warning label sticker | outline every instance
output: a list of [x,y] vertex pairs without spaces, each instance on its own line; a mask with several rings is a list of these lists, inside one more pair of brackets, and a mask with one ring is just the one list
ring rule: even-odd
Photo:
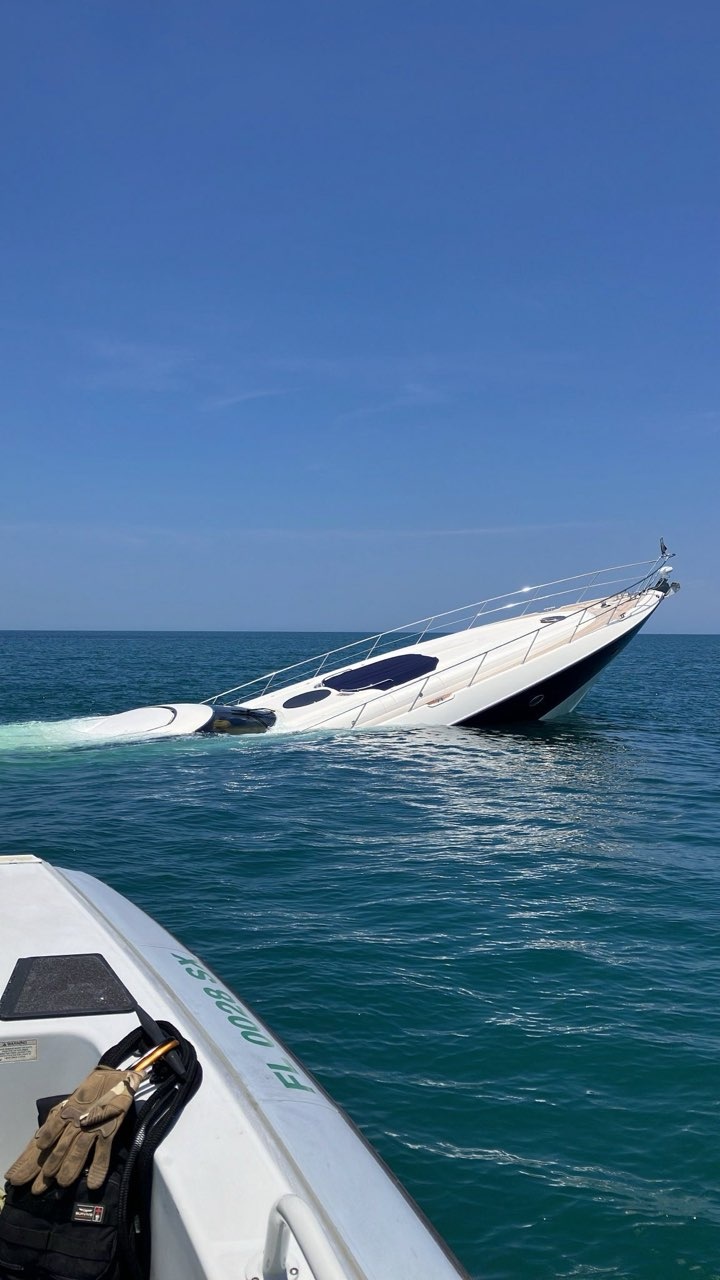
[[102,1223],[104,1215],[104,1206],[99,1204],[76,1204],[71,1220],[79,1222]]
[[19,1039],[15,1040],[0,1040],[0,1063],[35,1060],[37,1059],[37,1051],[38,1041],[34,1039]]

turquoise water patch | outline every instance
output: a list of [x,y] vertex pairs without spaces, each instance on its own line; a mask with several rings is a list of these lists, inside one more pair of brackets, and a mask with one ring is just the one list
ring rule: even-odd
[[616,1280],[712,1280],[720,1275],[720,1192],[717,1173],[720,950],[718,637],[639,636],[611,666],[567,723],[512,733],[445,730],[159,740],[68,750],[67,723],[154,702],[196,699],[345,639],[305,635],[6,633],[0,635],[3,681],[0,769],[3,843],[103,877],[155,916],[264,1019],[353,1117],[475,1277],[502,1280],[612,1277]]
[[96,721],[92,716],[55,721],[22,721],[0,725],[0,755],[37,751],[54,751],[88,745],[87,729]]

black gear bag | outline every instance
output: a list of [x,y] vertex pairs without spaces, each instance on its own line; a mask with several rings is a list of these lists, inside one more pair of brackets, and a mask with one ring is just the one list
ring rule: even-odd
[[[141,1025],[103,1055],[101,1064],[116,1068],[172,1038],[179,1044],[152,1067],[155,1089],[145,1102],[132,1105],[114,1141],[109,1173],[101,1189],[89,1192],[85,1173],[69,1188],[54,1185],[37,1196],[32,1194],[29,1183],[19,1188],[6,1183],[6,1199],[0,1214],[0,1280],[148,1280],[151,1254],[150,1215],[154,1152],[201,1083],[202,1072],[192,1045],[168,1022],[155,1023],[142,1009],[137,1011]],[[38,1100],[38,1122],[42,1124],[51,1108],[66,1095]]]

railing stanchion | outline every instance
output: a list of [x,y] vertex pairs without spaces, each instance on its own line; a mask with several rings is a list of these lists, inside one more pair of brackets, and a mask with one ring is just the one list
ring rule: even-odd
[[471,687],[474,683],[481,668],[488,654],[489,650],[486,650],[482,655],[480,662],[477,667],[466,687]]
[[[374,653],[421,644],[432,629],[439,625],[443,633],[451,634],[474,628],[481,618],[498,615],[505,609],[521,609],[521,618],[533,604],[540,610],[546,602],[554,601],[548,608],[563,608],[561,598],[571,596],[570,610],[579,605],[589,590],[599,583],[604,599],[617,601],[622,591],[626,600],[648,589],[662,559],[614,566],[564,578],[479,601],[356,641],[255,678],[231,689],[222,691],[205,700],[211,706],[231,697],[237,706],[242,698],[250,700],[292,685],[315,679],[330,665],[337,668],[369,660]],[[645,569],[644,577],[628,583],[629,570]],[[571,641],[588,616],[585,607],[570,637]],[[469,683],[474,683],[490,650],[486,649]],[[615,602],[605,619],[606,623],[616,616],[620,606]],[[494,648],[500,649],[507,642],[503,641]],[[420,638],[412,639],[416,628]],[[521,598],[531,592],[529,600]],[[515,636],[513,643],[523,638]],[[536,637],[535,633],[528,654]]]
[[540,628],[538,628],[532,636],[530,644],[523,658],[523,664],[526,662],[528,657],[537,638],[540,633]]
[[427,676],[424,681],[421,687],[417,693],[411,705],[408,710],[408,714],[413,710],[415,706],[418,701],[424,694],[425,689],[431,677]]
[[578,630],[585,620],[585,617],[588,611],[586,608],[584,608],[578,621],[571,635],[568,640],[568,643],[571,643],[574,639],[576,635]]

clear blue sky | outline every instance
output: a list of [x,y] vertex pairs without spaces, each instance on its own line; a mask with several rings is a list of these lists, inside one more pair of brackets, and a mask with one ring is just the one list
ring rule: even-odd
[[677,550],[682,591],[652,624],[657,630],[717,631],[720,452],[719,319],[720,6],[716,0],[431,0],[261,0],[7,0],[0,17],[2,333],[0,628],[377,628],[545,577],[654,554],[660,534]]

